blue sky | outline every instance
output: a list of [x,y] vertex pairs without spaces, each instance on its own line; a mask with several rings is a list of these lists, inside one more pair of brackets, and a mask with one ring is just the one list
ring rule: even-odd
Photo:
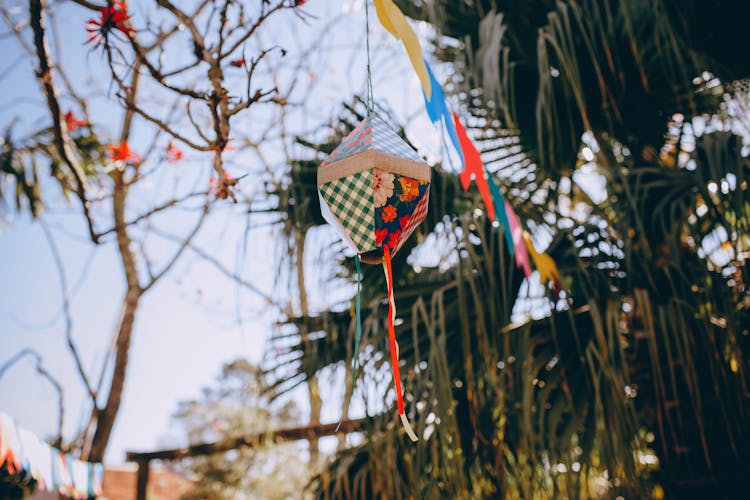
[[[169,419],[179,400],[198,397],[200,388],[210,383],[224,362],[242,356],[259,362],[264,352],[264,340],[280,317],[279,312],[232,282],[193,254],[187,254],[169,276],[144,298],[139,310],[131,351],[131,363],[121,409],[106,459],[113,464],[123,460],[125,450],[142,450],[175,443],[180,437]],[[59,277],[41,226],[24,214],[9,215],[0,232],[0,364],[26,346],[39,350],[49,371],[63,382],[65,393],[65,434],[69,439],[88,415],[83,389],[65,345]],[[324,43],[308,59],[317,89],[287,123],[292,132],[310,131],[339,112],[338,101],[364,89],[364,14],[361,1],[310,0],[304,9],[314,16],[305,25],[290,14],[278,19],[277,28],[263,35],[263,43],[279,43],[290,51],[291,58],[325,30]],[[87,368],[96,374],[110,342],[124,288],[118,258],[111,241],[94,249],[85,239],[85,230],[76,205],[63,202],[49,178],[43,179],[48,202],[44,216],[64,261],[67,280],[72,290],[73,331]],[[393,107],[417,144],[438,157],[437,135],[428,123],[417,79],[400,47],[377,24],[373,11],[372,22],[375,95]],[[276,235],[266,230],[255,230],[247,241],[243,240],[245,219],[232,206],[217,209],[197,241],[198,245],[266,291],[274,290],[273,256],[279,249]],[[85,46],[85,22],[92,14],[66,3],[58,16],[64,41],[63,61],[78,88],[96,96],[91,99],[94,121],[113,137],[118,134],[119,109],[112,105],[102,71],[101,55]],[[48,123],[41,94],[32,72],[33,59],[27,57],[13,38],[0,39],[1,69],[14,65],[1,81],[0,124],[4,130],[15,119],[18,137]],[[53,434],[57,420],[55,391],[35,374],[33,363],[29,359],[13,367],[0,381],[0,407],[22,425],[45,437]],[[166,165],[132,197],[131,215],[155,202],[172,184],[205,181],[209,161],[206,156],[190,153],[179,166]],[[240,150],[227,156],[230,172],[251,174],[241,184],[247,192],[257,187],[257,157]],[[329,421],[337,419],[343,385],[326,386],[324,418]],[[157,224],[185,233],[194,215],[182,212],[157,219]],[[240,128],[253,137],[268,116],[262,113],[238,118]],[[263,153],[271,167],[283,169],[282,144],[269,142]],[[138,124],[131,146],[137,151],[150,139],[150,129]],[[164,259],[172,250],[168,244],[159,243],[152,246],[154,260]],[[136,28],[146,14],[140,8],[144,2],[132,2]],[[310,289],[312,304],[324,304],[325,295]],[[282,299],[292,291],[276,289],[275,298]],[[282,72],[277,76],[282,86],[289,75]],[[25,8],[25,2],[13,1],[9,4]],[[297,398],[303,408],[307,400],[300,394]],[[309,284],[317,282],[311,273]]]

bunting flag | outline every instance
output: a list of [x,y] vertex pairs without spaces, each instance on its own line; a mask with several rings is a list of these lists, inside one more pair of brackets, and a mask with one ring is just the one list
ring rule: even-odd
[[535,249],[531,240],[528,232],[523,231],[522,236],[529,253],[540,276],[540,284],[545,285],[552,281],[555,298],[557,300],[561,286],[560,278],[558,269],[553,259],[545,253],[538,253]]
[[38,491],[56,492],[66,497],[73,498],[91,499],[101,495],[101,487],[103,476],[103,467],[101,463],[84,462],[60,451],[41,440],[33,433],[16,425],[13,419],[7,414],[0,412],[0,466],[9,476],[17,476],[19,480],[27,481],[30,476],[36,481],[36,487]]
[[531,269],[528,251],[524,243],[523,235],[523,231],[520,220],[514,210],[511,204],[506,199],[505,203],[506,213],[511,231],[514,250],[514,254],[517,267],[522,268],[526,277],[529,277],[531,273]]
[[444,125],[453,146],[462,161],[461,182],[464,190],[468,190],[472,180],[476,183],[489,218],[502,224],[510,253],[514,258],[517,266],[522,268],[527,279],[531,273],[530,254],[539,272],[542,283],[552,282],[556,298],[560,289],[559,273],[553,259],[547,254],[539,254],[524,233],[521,222],[508,201],[504,200],[495,179],[484,165],[479,152],[467,134],[466,130],[455,113],[451,114],[443,91],[426,60],[422,58],[419,40],[400,9],[390,0],[374,0],[378,17],[384,28],[403,44],[422,85],[426,110],[432,122],[439,127]]
[[468,190],[472,180],[476,183],[481,195],[490,220],[496,220],[496,214],[487,180],[485,176],[485,171],[480,154],[468,136],[457,115],[454,112],[453,116],[464,160],[464,168],[460,175],[460,179],[464,190]]
[[493,200],[498,222],[503,226],[504,234],[510,256],[514,257],[514,247],[512,234],[505,206],[505,202],[494,177],[485,165],[485,174],[489,182],[489,188]]
[[374,0],[378,18],[385,29],[391,33],[394,37],[402,42],[407,52],[409,58],[420,81],[427,99],[431,99],[432,91],[431,83],[425,63],[422,54],[421,46],[417,35],[408,23],[404,15],[398,7],[394,4],[392,0]]
[[432,90],[432,96],[428,98],[427,94],[423,92],[426,109],[431,120],[439,129],[442,123],[445,127],[449,138],[454,148],[461,160],[462,168],[465,166],[465,161],[456,130],[453,119],[447,105],[445,95],[440,85],[437,81],[427,61],[424,61],[429,77]]

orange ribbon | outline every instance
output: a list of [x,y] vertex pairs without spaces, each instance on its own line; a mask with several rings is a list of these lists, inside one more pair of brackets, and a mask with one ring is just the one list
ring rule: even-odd
[[399,348],[396,340],[394,323],[396,312],[393,290],[391,254],[387,245],[383,245],[384,256],[383,263],[387,285],[389,306],[388,317],[388,327],[392,369],[393,376],[397,399],[398,412],[403,426],[407,434],[412,441],[417,442],[418,438],[411,427],[405,414],[399,366]]

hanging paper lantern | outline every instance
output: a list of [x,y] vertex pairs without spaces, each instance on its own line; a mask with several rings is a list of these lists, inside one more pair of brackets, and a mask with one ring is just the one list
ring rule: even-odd
[[357,252],[363,262],[377,264],[383,261],[385,247],[393,256],[427,215],[431,168],[419,158],[418,154],[377,116],[371,115],[361,122],[344,140],[318,169],[317,180],[323,216],[331,224],[339,228],[346,242]]
[[[398,360],[399,356],[394,324],[396,316],[391,258],[404,244],[414,230],[426,217],[428,207],[431,168],[419,158],[418,154],[377,116],[370,115],[357,126],[318,168],[317,179],[322,214],[329,223],[339,228],[343,238],[357,253],[358,284],[360,278],[359,261],[374,264],[382,263],[385,271],[389,306],[388,319],[389,345],[398,412],[404,428],[410,439],[418,440],[405,415]],[[354,353],[354,367],[355,371],[361,333],[359,288],[356,302],[357,328]]]

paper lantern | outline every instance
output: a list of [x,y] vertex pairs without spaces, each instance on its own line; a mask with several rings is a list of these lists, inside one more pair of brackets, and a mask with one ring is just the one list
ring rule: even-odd
[[[317,183],[323,217],[331,224],[339,229],[343,238],[357,253],[358,283],[359,279],[359,260],[372,264],[383,264],[386,278],[389,307],[388,318],[389,345],[398,412],[406,433],[414,441],[418,440],[405,415],[398,360],[398,347],[395,335],[395,306],[391,258],[404,244],[411,234],[427,215],[431,174],[430,167],[419,158],[418,154],[377,116],[370,115],[356,127],[318,168]],[[357,326],[354,360],[355,371],[361,333],[359,287],[356,302]]]
[[360,256],[363,262],[377,264],[383,261],[385,246],[393,256],[403,245],[427,214],[431,169],[406,142],[390,129],[384,121],[375,115],[371,115],[361,122],[318,168],[317,180],[323,216],[329,223],[339,228],[343,238]]

